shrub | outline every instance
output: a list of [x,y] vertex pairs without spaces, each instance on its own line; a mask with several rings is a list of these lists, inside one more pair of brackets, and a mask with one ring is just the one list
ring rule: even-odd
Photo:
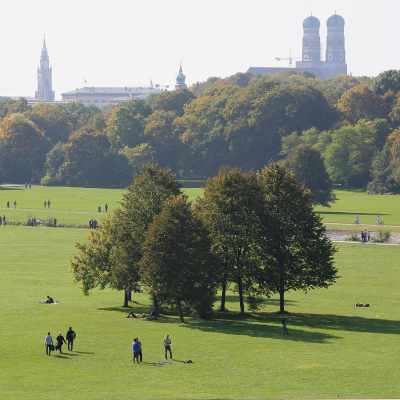
[[391,232],[389,231],[378,231],[376,235],[372,240],[373,242],[378,243],[385,243],[389,241],[391,237]]

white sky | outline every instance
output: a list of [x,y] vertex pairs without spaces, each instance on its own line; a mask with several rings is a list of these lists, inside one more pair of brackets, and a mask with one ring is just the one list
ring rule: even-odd
[[84,79],[89,86],[102,85],[147,85],[151,79],[156,83],[173,85],[181,59],[189,84],[214,76],[227,76],[252,66],[287,65],[274,62],[275,56],[287,57],[291,48],[293,56],[301,57],[302,20],[311,13],[321,19],[321,39],[325,48],[326,20],[335,10],[346,19],[347,57],[349,69],[353,75],[375,75],[387,69],[400,67],[400,53],[397,40],[400,36],[400,0],[2,0],[0,15],[0,39],[2,60],[0,70],[0,95],[33,95],[36,85],[36,69],[39,59],[43,35],[46,34],[50,58],[53,68],[53,81],[58,98],[61,92],[84,86]]

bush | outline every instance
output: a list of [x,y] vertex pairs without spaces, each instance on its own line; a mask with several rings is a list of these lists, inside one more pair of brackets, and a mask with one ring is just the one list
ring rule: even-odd
[[376,236],[372,239],[373,242],[378,243],[385,243],[389,241],[391,237],[391,232],[389,231],[378,231]]
[[348,241],[361,241],[360,235],[357,233],[352,232],[350,236],[345,239]]

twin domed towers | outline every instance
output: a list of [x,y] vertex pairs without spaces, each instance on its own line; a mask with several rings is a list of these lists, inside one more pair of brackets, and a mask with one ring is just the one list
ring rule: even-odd
[[313,16],[309,16],[304,20],[303,25],[304,34],[303,38],[302,61],[296,64],[296,68],[300,69],[315,70],[317,76],[324,78],[328,78],[332,76],[347,74],[345,43],[345,35],[344,31],[345,25],[345,19],[339,15],[333,14],[327,21],[327,40],[325,61],[322,61],[321,52],[320,25],[319,19]]
[[[344,18],[334,13],[327,21],[327,40],[325,60],[322,60],[321,50],[320,23],[319,19],[313,16],[307,17],[303,23],[303,37],[302,56],[301,61],[297,62],[295,68],[291,67],[250,67],[247,72],[254,75],[271,75],[289,72],[310,73],[316,77],[322,79],[328,79],[343,75],[347,75],[347,70],[345,44],[345,22]],[[291,64],[292,58],[289,58]]]

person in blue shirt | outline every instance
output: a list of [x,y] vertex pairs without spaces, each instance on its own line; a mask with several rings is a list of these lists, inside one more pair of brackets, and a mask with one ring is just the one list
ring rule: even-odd
[[134,364],[135,362],[139,363],[140,348],[141,348],[140,344],[138,340],[138,338],[135,338],[132,343],[132,348],[133,360]]

